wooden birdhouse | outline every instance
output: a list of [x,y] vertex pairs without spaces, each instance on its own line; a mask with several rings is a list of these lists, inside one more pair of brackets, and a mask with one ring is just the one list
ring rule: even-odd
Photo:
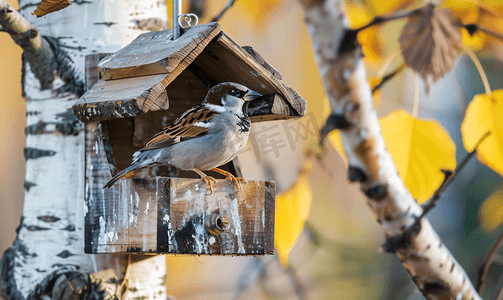
[[[112,176],[129,165],[134,152],[144,146],[148,139],[191,107],[200,103],[211,86],[228,81],[240,83],[262,94],[261,98],[252,101],[249,106],[249,115],[252,122],[298,118],[304,115],[306,103],[295,91],[281,82],[281,75],[250,47],[240,47],[216,22],[189,27],[179,38],[173,40],[171,30],[145,33],[116,53],[87,55],[86,60],[86,92],[73,107],[76,116],[86,124],[85,200],[87,209],[85,219],[85,253],[164,253],[187,254],[250,255],[272,254],[274,250],[275,183],[268,181],[249,181],[238,191],[228,179],[217,179],[213,194],[209,194],[197,174],[168,167],[147,168],[135,174],[133,178],[120,180],[109,189],[102,188]],[[239,176],[240,170],[234,161],[221,168]]]

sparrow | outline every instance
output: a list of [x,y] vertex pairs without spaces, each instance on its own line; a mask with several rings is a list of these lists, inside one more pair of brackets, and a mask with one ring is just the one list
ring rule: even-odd
[[206,175],[202,171],[211,170],[224,175],[233,182],[239,190],[238,180],[244,180],[240,178],[236,178],[230,173],[216,167],[227,163],[236,157],[245,145],[248,139],[251,123],[248,117],[248,101],[261,97],[262,95],[240,84],[231,82],[225,82],[212,87],[208,92],[202,103],[186,111],[171,124],[167,126],[149,140],[145,147],[134,153],[131,165],[113,177],[103,188],[109,188],[118,180],[131,172],[142,168],[163,165],[170,165],[182,170],[191,170],[197,173],[213,193],[212,181],[216,182],[214,178]]

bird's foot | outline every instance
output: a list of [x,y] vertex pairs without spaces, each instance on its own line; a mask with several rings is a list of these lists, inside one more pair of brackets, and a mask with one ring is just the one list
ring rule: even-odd
[[232,181],[237,189],[240,190],[241,190],[241,184],[239,183],[243,182],[245,183],[248,182],[244,179],[240,177],[236,177],[230,173],[226,171],[216,168],[211,169],[211,170],[226,176],[226,178]]
[[212,182],[215,183],[216,183],[216,179],[203,173],[203,172],[196,168],[193,168],[193,172],[194,171],[199,174],[201,178],[204,182],[206,186],[206,188],[209,188],[210,192],[210,196],[213,192],[213,187]]
[[209,188],[210,192],[210,196],[213,192],[213,187],[212,183],[216,183],[216,179],[210,176],[205,176],[207,177],[202,178],[206,185],[206,188]]
[[233,175],[233,179],[231,178],[229,178],[230,180],[234,182],[237,189],[240,190],[241,190],[242,184],[246,184],[247,182],[247,180],[241,177],[234,177]]

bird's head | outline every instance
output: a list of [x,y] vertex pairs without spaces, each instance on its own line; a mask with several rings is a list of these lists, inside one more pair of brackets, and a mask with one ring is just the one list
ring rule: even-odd
[[250,89],[243,85],[237,83],[229,82],[224,82],[226,83],[221,83],[211,88],[205,98],[204,102],[211,104],[221,105],[224,106],[232,111],[238,111],[242,110],[246,115],[247,106],[245,102],[248,101],[253,100],[262,96],[261,94]]

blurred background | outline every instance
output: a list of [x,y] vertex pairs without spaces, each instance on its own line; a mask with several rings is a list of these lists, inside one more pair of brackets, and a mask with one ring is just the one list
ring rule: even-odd
[[[329,111],[299,4],[293,0],[238,0],[220,21],[224,29],[241,45],[250,45],[282,74],[284,83],[294,88],[308,102],[308,110],[305,117],[296,121],[271,122],[254,124],[248,146],[239,157],[245,179],[276,179],[279,193],[287,191],[296,183],[299,173],[306,174],[312,197],[310,213],[303,230],[289,257],[289,268],[283,268],[276,257],[217,257],[171,256],[167,258],[167,291],[177,299],[298,299],[302,295],[309,299],[421,299],[396,256],[379,252],[379,247],[384,241],[383,234],[357,185],[348,184],[345,164],[330,143],[326,142],[326,150],[320,160],[312,160],[304,154],[317,144],[319,131]],[[484,201],[501,187],[501,177],[474,158],[450,187],[428,218],[444,242],[475,283],[479,265],[502,228],[496,226],[484,226],[479,210]],[[21,50],[5,32],[0,34],[0,124],[0,252],[4,251],[15,240],[15,229],[19,224],[23,206],[25,105],[21,93]],[[436,119],[447,129],[456,144],[458,163],[466,154],[461,141],[460,127],[466,107],[474,95],[484,93],[481,79],[471,61],[465,54],[459,60],[451,72],[439,81],[426,93],[421,82],[418,117],[426,119]],[[399,47],[398,40],[404,20],[363,31],[358,38],[364,46],[365,61],[369,76],[377,76],[391,53]],[[381,118],[399,107],[411,113],[414,99],[414,77],[408,69],[400,73],[381,89],[378,113]],[[488,76],[493,90],[502,88],[501,42],[482,36],[470,37],[464,32],[463,39],[478,55]],[[375,15],[421,5],[422,1],[387,0],[346,1],[348,13],[354,28],[369,22]],[[207,22],[220,11],[227,1],[223,0],[192,1],[184,0],[183,13],[194,12],[200,17],[200,23]],[[472,11],[476,8],[478,20],[483,20],[487,26],[497,26],[498,22],[489,20],[469,1],[451,1],[443,4],[454,8],[458,18],[474,18]],[[496,265],[491,268],[483,297],[487,298],[503,270],[503,257],[499,256]],[[399,53],[386,70],[391,71],[403,63]],[[496,10],[503,13],[503,4],[487,2]],[[501,194],[495,197],[496,207],[503,207]],[[290,229],[277,227],[276,231]]]

